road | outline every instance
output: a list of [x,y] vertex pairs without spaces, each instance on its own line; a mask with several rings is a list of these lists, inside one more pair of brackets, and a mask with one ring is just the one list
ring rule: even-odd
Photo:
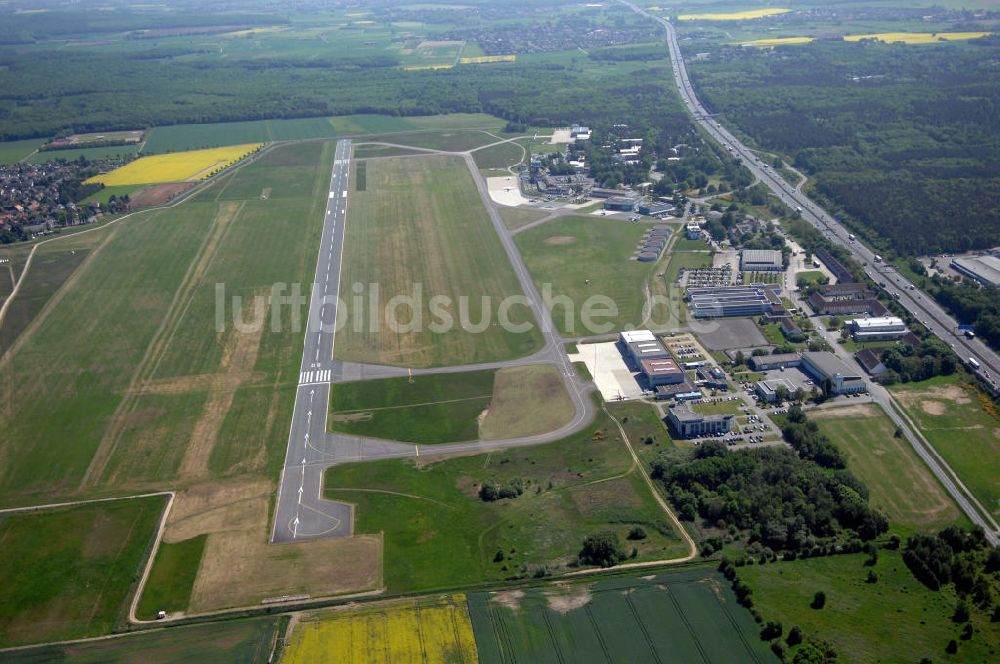
[[665,29],[676,84],[684,102],[702,128],[735,156],[788,207],[801,210],[802,217],[819,230],[830,240],[848,249],[854,258],[865,267],[872,280],[885,287],[914,318],[951,346],[964,361],[974,357],[982,367],[977,373],[993,388],[997,390],[997,378],[1000,374],[1000,357],[978,339],[967,339],[958,329],[959,323],[934,301],[890,266],[876,259],[876,254],[860,242],[851,239],[849,231],[835,219],[761,160],[716,120],[698,99],[690,82],[680,50],[675,29],[669,21],[649,13],[624,0],[618,0],[634,11],[661,24]]
[[[847,248],[855,259],[865,267],[870,277],[877,283],[885,283],[888,291],[899,296],[897,301],[933,333],[948,343],[964,358],[975,357],[982,365],[981,376],[995,387],[996,376],[1000,374],[1000,358],[977,339],[969,340],[957,331],[958,324],[946,312],[890,266],[884,265],[869,248],[854,240],[844,227],[799,190],[775,173],[748,148],[717,122],[699,101],[690,82],[674,28],[668,21],[643,10],[626,0],[617,0],[639,14],[657,22],[665,29],[675,82],[684,102],[700,126],[734,155],[739,156],[752,173],[789,207],[801,210],[802,217],[822,232],[829,239]],[[881,386],[871,385],[873,400],[880,404],[969,519],[981,526],[992,544],[1000,546],[1000,528],[990,512],[984,508],[914,425],[896,410],[891,394]],[[860,369],[852,356],[844,351],[834,339],[831,344],[837,354],[851,366]]]
[[[280,481],[270,542],[275,543],[341,537],[352,534],[353,506],[322,498],[324,471],[335,464],[383,459],[454,454],[536,445],[557,440],[583,429],[594,418],[595,408],[589,395],[594,386],[577,375],[554,324],[513,240],[489,196],[487,185],[480,175],[470,152],[462,153],[480,195],[545,339],[543,348],[529,356],[501,362],[409,370],[404,368],[337,361],[333,359],[337,310],[349,194],[351,142],[345,139],[337,143],[314,281],[311,292],[299,378],[285,459]],[[326,423],[330,385],[347,381],[447,373],[549,363],[557,368],[576,411],[569,423],[547,434],[492,441],[473,441],[424,446],[327,432]]]

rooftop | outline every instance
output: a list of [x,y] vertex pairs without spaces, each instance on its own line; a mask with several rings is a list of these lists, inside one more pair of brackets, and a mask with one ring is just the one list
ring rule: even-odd
[[684,373],[674,360],[667,358],[661,359],[644,359],[640,361],[643,371],[648,375],[663,375],[680,374]]
[[782,264],[782,252],[778,250],[756,249],[746,249],[741,252],[741,260],[745,263],[754,263],[780,265]]
[[865,329],[889,327],[901,327],[905,328],[905,325],[901,319],[897,317],[874,317],[852,320],[850,323],[860,329]]
[[708,415],[695,412],[687,403],[681,403],[670,408],[671,414],[680,422],[718,421],[723,421],[736,418],[734,414],[716,414]]
[[966,257],[956,258],[952,260],[952,265],[974,274],[977,279],[995,285],[1000,285],[1000,258],[993,256],[977,256],[975,257]]
[[655,336],[650,330],[633,330],[621,332],[621,337],[624,342],[629,343],[648,341],[657,341]]
[[833,354],[828,352],[819,351],[817,352],[806,352],[802,353],[802,358],[807,361],[821,373],[828,378],[839,374],[844,377],[857,376],[857,372],[853,370],[841,360]]

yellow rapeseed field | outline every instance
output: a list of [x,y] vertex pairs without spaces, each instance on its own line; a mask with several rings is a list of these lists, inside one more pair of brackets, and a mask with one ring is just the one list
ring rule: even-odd
[[940,41],[951,41],[975,39],[990,35],[990,32],[951,32],[929,33],[914,33],[897,32],[893,33],[883,33],[843,36],[844,41],[855,42],[866,39],[873,39],[889,43],[900,42],[908,44],[923,44],[936,43]]
[[760,39],[741,43],[745,46],[755,46],[762,47],[792,44],[804,44],[814,41],[814,37],[784,37],[782,38],[772,38]]
[[454,67],[454,64],[448,63],[450,64],[426,65],[419,65],[405,66],[403,67],[404,71],[411,71],[434,70],[450,69]]
[[748,20],[787,13],[793,10],[785,8],[772,8],[770,9],[761,9],[722,13],[711,13],[691,14],[681,15],[676,18],[682,21],[693,21],[697,20],[714,21]]
[[234,163],[260,148],[262,144],[256,143],[182,152],[143,157],[110,172],[92,177],[86,183],[99,182],[107,186],[152,184],[192,181],[206,178],[213,173]]
[[460,58],[460,64],[473,64],[499,62],[514,62],[516,59],[516,55],[496,55],[492,56],[484,56],[464,57]]
[[464,595],[459,594],[432,603],[408,601],[382,607],[350,612],[326,612],[305,617],[296,627],[281,660],[282,664],[410,664],[434,664],[452,662],[475,664],[478,660],[474,637]]

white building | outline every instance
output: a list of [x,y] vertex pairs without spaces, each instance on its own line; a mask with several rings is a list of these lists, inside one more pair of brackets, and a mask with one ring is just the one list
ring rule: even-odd
[[869,341],[897,339],[905,335],[908,331],[904,322],[899,317],[875,317],[851,320],[847,323],[855,341]]
[[696,240],[701,238],[702,234],[701,228],[698,224],[692,223],[688,223],[685,227],[686,237],[690,240]]

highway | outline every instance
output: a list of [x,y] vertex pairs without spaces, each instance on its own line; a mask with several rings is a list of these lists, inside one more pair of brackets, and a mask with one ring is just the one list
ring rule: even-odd
[[718,122],[699,101],[690,82],[680,50],[675,29],[669,21],[649,13],[624,0],[618,0],[634,11],[661,24],[665,30],[676,84],[684,102],[701,127],[735,156],[786,205],[792,209],[801,209],[801,216],[825,235],[830,240],[846,248],[858,262],[864,266],[870,278],[897,298],[898,302],[918,321],[951,346],[965,363],[972,357],[981,365],[978,375],[996,390],[997,378],[1000,374],[1000,357],[978,339],[968,339],[958,329],[959,323],[940,306],[892,267],[876,259],[876,254],[860,242],[852,240],[849,231],[834,218],[773,170]]
[[[683,100],[698,123],[717,141],[742,159],[743,164],[782,201],[792,209],[800,209],[803,218],[824,233],[826,237],[848,249],[876,283],[885,283],[888,291],[898,295],[897,301],[933,333],[951,345],[963,359],[974,358],[982,365],[981,376],[995,387],[996,376],[1000,374],[1000,358],[977,339],[969,340],[956,330],[959,324],[928,296],[917,289],[893,268],[876,259],[874,252],[852,238],[844,227],[799,190],[773,171],[711,116],[698,99],[689,80],[674,28],[668,21],[643,10],[624,0],[617,0],[639,14],[657,22],[664,27],[675,80]],[[990,512],[984,508],[914,425],[898,412],[888,391],[877,385],[871,385],[871,391],[874,399],[901,429],[912,446],[968,517],[983,528],[989,541],[996,546],[1000,546],[1000,528]],[[858,365],[832,338],[831,344],[840,356],[852,366]]]

